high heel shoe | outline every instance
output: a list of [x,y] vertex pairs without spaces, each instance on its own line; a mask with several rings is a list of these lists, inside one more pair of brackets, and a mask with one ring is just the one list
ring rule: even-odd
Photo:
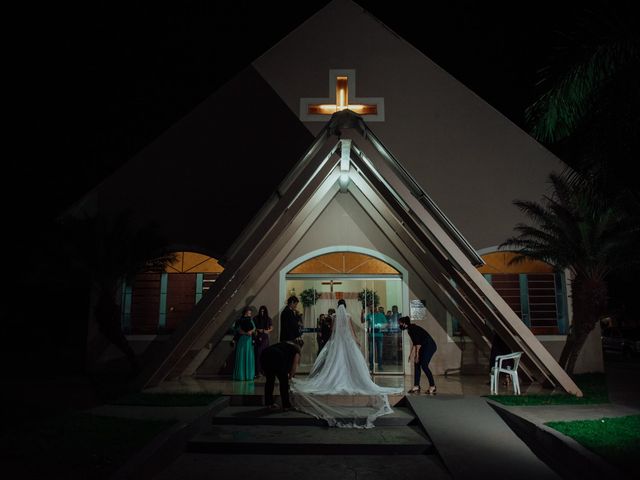
[[409,389],[407,393],[411,394],[416,393],[420,394],[420,386],[415,386],[410,389]]
[[436,387],[434,386],[430,386],[427,391],[426,394],[429,395],[436,395],[437,391]]

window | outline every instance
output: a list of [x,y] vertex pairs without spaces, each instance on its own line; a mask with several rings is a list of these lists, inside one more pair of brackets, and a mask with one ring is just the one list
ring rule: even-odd
[[479,269],[484,275],[487,280],[511,308],[536,335],[567,334],[567,314],[565,281],[564,274],[553,271],[553,267],[543,262],[532,260],[510,266],[509,261],[516,255],[512,252],[495,252],[482,256],[487,264]]
[[193,252],[176,252],[176,260],[166,268],[165,273],[143,273],[136,275],[132,281],[122,286],[121,321],[123,332],[131,334],[152,334],[172,332],[183,321],[188,317],[193,309],[223,270],[215,258]]

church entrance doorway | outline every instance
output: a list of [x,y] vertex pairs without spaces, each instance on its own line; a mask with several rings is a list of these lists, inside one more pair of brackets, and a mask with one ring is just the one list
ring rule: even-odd
[[366,253],[343,251],[327,253],[303,260],[287,271],[284,280],[284,297],[295,295],[300,299],[299,310],[302,314],[304,343],[300,368],[300,372],[309,372],[318,354],[330,336],[330,315],[340,299],[345,300],[347,310],[351,317],[358,342],[372,374],[403,374],[405,365],[402,333],[398,326],[398,318],[403,315],[405,304],[406,280],[401,271],[383,260]]

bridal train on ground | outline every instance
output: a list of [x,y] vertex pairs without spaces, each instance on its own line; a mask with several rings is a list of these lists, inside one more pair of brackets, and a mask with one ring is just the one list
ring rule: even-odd
[[399,394],[403,392],[402,388],[381,387],[372,381],[367,364],[354,336],[351,318],[343,304],[339,303],[331,337],[319,354],[307,379],[293,379],[292,391],[294,404],[297,409],[318,418],[324,419],[331,426],[358,428],[373,428],[375,419],[380,416],[392,413],[388,398],[388,394]]

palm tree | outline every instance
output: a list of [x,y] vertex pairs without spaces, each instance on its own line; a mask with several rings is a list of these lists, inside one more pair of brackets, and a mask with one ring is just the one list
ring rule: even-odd
[[[585,260],[573,259],[562,253],[561,244],[553,247],[555,254],[548,257],[560,268],[570,268],[574,276],[574,291],[573,298],[575,322],[562,354],[561,363],[569,362],[571,372],[579,351],[593,325],[592,318],[609,303],[609,292],[622,308],[632,300],[627,288],[622,288],[633,275],[634,261],[623,252],[615,252],[615,242],[630,244],[638,239],[637,227],[640,223],[640,177],[631,174],[629,168],[640,156],[640,23],[632,2],[601,2],[595,9],[583,10],[571,30],[565,28],[559,45],[548,66],[541,70],[539,78],[540,95],[525,112],[531,134],[556,153],[573,168],[564,171],[565,181],[552,180],[557,192],[553,200],[572,214],[556,218],[546,218],[562,210],[548,201],[544,206],[522,202],[516,203],[524,212],[541,225],[539,229],[532,228],[531,245],[520,244],[523,249],[535,250],[541,248],[536,231],[545,232],[545,225],[568,228],[563,234],[556,232],[545,239],[551,243],[570,238],[583,241]],[[630,230],[627,239],[615,237],[626,228]],[[593,288],[594,296],[579,300],[585,289],[588,293]],[[521,229],[518,240],[526,240],[525,231]],[[617,218],[624,218],[624,224],[614,225]],[[600,238],[600,243],[588,243]],[[583,318],[589,320],[583,326]]]
[[168,253],[166,242],[158,232],[156,226],[150,224],[137,229],[133,227],[130,212],[126,211],[113,215],[102,215],[80,218],[66,218],[61,223],[63,247],[71,263],[71,268],[85,277],[90,281],[95,300],[93,312],[100,331],[106,338],[126,355],[134,371],[138,368],[135,354],[121,329],[120,308],[115,298],[123,279],[131,280],[136,273],[164,271],[165,267],[175,259],[174,254]]
[[511,262],[518,263],[528,258],[547,262],[560,271],[567,269],[571,272],[571,300],[573,311],[573,321],[559,363],[569,374],[573,372],[578,355],[588,336],[607,308],[609,295],[607,280],[612,272],[637,264],[637,254],[634,250],[638,236],[638,224],[631,221],[617,204],[593,193],[593,189],[581,182],[570,182],[564,177],[552,173],[549,178],[553,188],[553,195],[544,197],[542,203],[517,200],[513,202],[535,225],[518,224],[515,228],[519,235],[507,239],[500,248],[516,248],[517,255]]

